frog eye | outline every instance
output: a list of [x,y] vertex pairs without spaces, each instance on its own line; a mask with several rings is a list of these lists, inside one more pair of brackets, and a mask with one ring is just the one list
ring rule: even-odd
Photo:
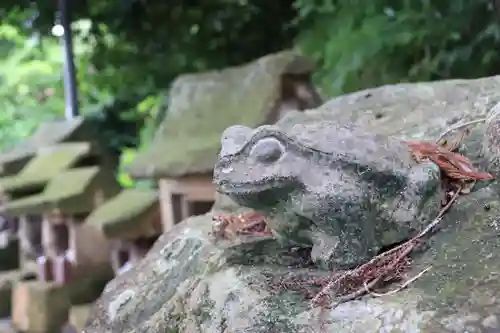
[[254,158],[263,163],[272,163],[278,160],[283,154],[285,150],[281,142],[274,138],[266,138],[257,142],[253,147],[250,153]]

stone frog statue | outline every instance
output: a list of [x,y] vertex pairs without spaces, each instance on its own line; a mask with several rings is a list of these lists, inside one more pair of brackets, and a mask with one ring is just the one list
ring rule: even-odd
[[281,242],[302,246],[312,246],[311,258],[320,267],[327,269],[348,269],[365,262],[384,249],[412,237],[433,219],[440,209],[440,172],[437,166],[430,162],[415,162],[407,145],[400,140],[370,133],[367,129],[350,125],[341,125],[332,120],[309,119],[291,113],[274,125],[264,125],[254,129],[237,125],[227,128],[223,133],[219,158],[214,170],[214,181],[219,192],[228,196],[238,204],[266,213],[270,219],[269,224]]

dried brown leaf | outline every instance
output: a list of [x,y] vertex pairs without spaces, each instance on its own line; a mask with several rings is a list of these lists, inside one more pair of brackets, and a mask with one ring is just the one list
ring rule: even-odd
[[408,141],[407,143],[413,155],[417,161],[428,159],[435,163],[442,171],[445,175],[454,180],[463,181],[488,180],[495,178],[492,175],[486,172],[477,171],[468,158],[462,155],[445,149],[439,145],[434,143],[423,141]]
[[214,225],[213,223],[211,235],[217,240],[222,239],[230,239],[242,234],[250,235],[263,236],[272,234],[267,225],[266,216],[262,213],[254,211],[249,211],[238,215],[217,215],[213,217]]

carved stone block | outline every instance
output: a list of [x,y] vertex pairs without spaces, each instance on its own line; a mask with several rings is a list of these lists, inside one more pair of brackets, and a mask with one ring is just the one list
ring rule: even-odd
[[28,333],[46,333],[59,332],[61,328],[68,320],[70,307],[70,299],[67,287],[54,283],[49,283],[41,281],[23,281],[15,284],[13,291],[12,316],[12,322],[16,330]]

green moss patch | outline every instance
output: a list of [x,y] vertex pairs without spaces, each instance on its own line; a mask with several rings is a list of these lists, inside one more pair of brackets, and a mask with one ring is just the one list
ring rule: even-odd
[[159,208],[158,192],[148,190],[130,189],[126,189],[99,207],[87,218],[86,223],[90,223],[103,231],[106,236],[112,238],[119,238],[126,234],[133,234],[135,230],[140,230],[143,223],[149,223],[149,217],[153,214],[158,212]]
[[26,166],[22,169],[18,175],[0,178],[0,191],[7,192],[20,190],[24,190],[44,185],[53,177],[70,168],[81,158],[90,153],[91,149],[90,143],[83,142],[79,143],[66,143],[53,146],[38,152],[37,156],[30,160]]
[[170,91],[169,111],[164,122],[158,131],[150,150],[137,157],[127,170],[135,178],[178,177],[188,174],[204,173],[212,171],[219,150],[222,132],[228,127],[236,124],[254,127],[267,122],[280,93],[280,79],[284,73],[308,73],[313,69],[309,62],[292,51],[285,51],[267,56],[245,65],[207,73],[182,75],[175,80]]
[[48,210],[54,209],[58,209],[63,213],[71,214],[91,212],[94,205],[94,198],[93,196],[95,188],[102,177],[99,177],[101,169],[98,166],[92,167],[73,169],[62,173],[53,178],[42,193],[24,198],[19,200],[15,200],[8,203],[0,210],[1,214],[13,216],[17,216],[25,214],[40,214]]

